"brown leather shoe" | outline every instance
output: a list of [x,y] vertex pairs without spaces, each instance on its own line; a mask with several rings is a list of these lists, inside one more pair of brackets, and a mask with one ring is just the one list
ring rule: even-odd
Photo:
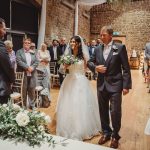
[[114,138],[111,139],[110,147],[116,149],[118,148],[119,142],[119,141]]
[[103,135],[99,140],[98,144],[102,145],[103,144],[110,140],[110,136]]

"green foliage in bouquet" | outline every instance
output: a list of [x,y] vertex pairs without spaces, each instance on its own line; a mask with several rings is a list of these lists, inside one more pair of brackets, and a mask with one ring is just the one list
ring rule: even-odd
[[30,112],[21,108],[21,107],[15,104],[7,103],[9,104],[6,104],[0,105],[0,136],[3,140],[7,139],[11,139],[16,141],[14,142],[27,142],[30,146],[34,146],[36,145],[40,146],[41,144],[41,142],[49,142],[50,146],[51,145],[55,144],[55,141],[54,141],[52,136],[48,136],[47,132],[48,133],[50,133],[47,127],[47,124],[50,123],[51,120],[49,116],[45,115],[45,113],[41,113],[36,111]]
[[79,61],[78,58],[73,55],[62,55],[59,61],[58,60],[58,64],[64,64],[69,65],[77,63]]

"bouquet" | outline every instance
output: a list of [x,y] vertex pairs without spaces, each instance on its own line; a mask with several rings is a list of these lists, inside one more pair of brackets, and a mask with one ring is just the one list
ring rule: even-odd
[[40,145],[42,141],[43,142],[45,141],[50,143],[50,145],[54,144],[55,143],[52,136],[47,136],[49,135],[45,133],[49,133],[49,131],[47,127],[47,124],[51,122],[51,120],[49,116],[48,116],[44,113],[38,112],[36,111],[30,112],[21,108],[21,107],[15,104],[7,103],[9,104],[6,104],[0,105],[0,136],[3,140],[7,139],[11,139],[16,141],[14,142],[21,142],[25,141],[31,146]]
[[73,55],[62,55],[59,61],[58,60],[58,64],[64,64],[69,65],[77,63],[79,61],[78,58]]

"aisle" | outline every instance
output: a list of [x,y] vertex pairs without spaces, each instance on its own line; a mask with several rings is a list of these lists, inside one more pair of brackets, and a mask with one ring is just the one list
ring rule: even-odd
[[[122,137],[120,141],[120,144],[119,149],[124,150],[150,150],[150,136],[148,136],[144,135],[144,130],[148,117],[150,117],[150,93],[147,93],[147,90],[146,85],[142,76],[141,71],[137,70],[133,70],[132,73],[133,87],[129,94],[128,95],[123,97],[122,107],[123,111],[122,120],[122,127],[120,133]],[[58,88],[51,90],[52,99],[52,103],[50,107],[47,109],[41,109],[39,110],[43,111],[51,116],[53,120],[52,124],[49,126],[51,130],[52,133],[55,134],[55,129],[56,125],[55,118],[55,109],[57,102],[57,98],[59,90]],[[99,139],[99,135],[91,140],[84,142],[89,142],[95,144],[97,144]],[[93,81],[91,83],[94,89],[95,87],[96,89],[96,83],[97,82]],[[109,146],[109,142],[104,145]]]

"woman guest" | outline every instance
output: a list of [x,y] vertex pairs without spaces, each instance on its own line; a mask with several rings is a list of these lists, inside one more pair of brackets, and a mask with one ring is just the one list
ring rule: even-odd
[[49,52],[47,49],[47,45],[43,43],[42,45],[41,43],[41,47],[39,51],[38,49],[37,56],[39,61],[39,65],[37,69],[43,72],[43,77],[42,86],[45,88],[41,91],[41,95],[44,95],[48,97],[49,101],[51,101],[50,92],[50,72],[49,63],[51,59]]
[[39,61],[40,62],[39,65],[40,68],[44,68],[45,70],[45,67],[50,78],[50,73],[49,64],[50,60],[51,60],[49,52],[47,49],[47,45],[43,43],[42,45],[41,43],[41,47],[39,51],[38,49],[38,55],[37,53]]
[[13,49],[13,46],[12,41],[8,40],[7,39],[4,43],[5,45],[10,58],[11,64],[14,69],[15,72],[16,70],[16,58],[15,53]]

